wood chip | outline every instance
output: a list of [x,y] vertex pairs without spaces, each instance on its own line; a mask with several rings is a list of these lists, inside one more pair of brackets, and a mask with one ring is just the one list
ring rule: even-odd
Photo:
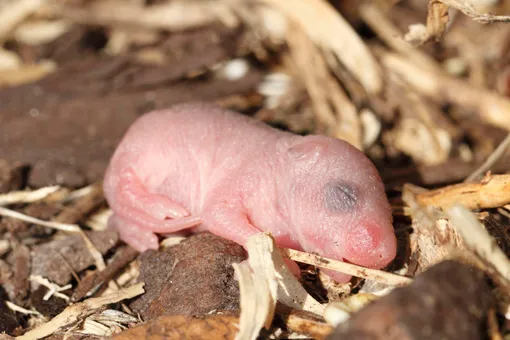
[[139,283],[130,287],[122,289],[115,293],[105,296],[95,298],[91,298],[83,302],[72,305],[68,307],[61,313],[48,322],[37,327],[21,336],[17,337],[17,339],[24,340],[40,339],[50,335],[61,329],[70,326],[92,314],[101,307],[127,299],[129,299],[144,293],[144,283]]
[[446,209],[460,203],[468,209],[473,209],[494,208],[503,206],[510,203],[510,175],[493,175],[478,183],[465,183],[457,184],[429,191],[422,192],[417,195],[417,201],[422,205],[430,205]]

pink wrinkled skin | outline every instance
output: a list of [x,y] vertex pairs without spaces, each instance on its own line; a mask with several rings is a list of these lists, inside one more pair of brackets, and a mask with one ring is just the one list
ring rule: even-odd
[[[130,127],[113,156],[105,176],[104,189],[107,200],[114,213],[109,224],[117,229],[124,241],[138,250],[158,249],[157,233],[171,233],[186,230],[197,232],[206,230],[243,245],[249,236],[262,231],[270,231],[279,246],[316,253],[324,256],[373,268],[382,268],[395,258],[396,244],[391,213],[381,180],[374,166],[364,154],[346,142],[323,136],[300,136],[278,130],[256,120],[234,112],[226,111],[213,104],[179,104],[170,109],[152,112],[142,116]],[[347,281],[349,276],[327,272],[339,281]]]

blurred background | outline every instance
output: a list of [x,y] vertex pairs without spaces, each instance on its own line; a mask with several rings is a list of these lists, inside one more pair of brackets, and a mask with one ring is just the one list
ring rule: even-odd
[[[110,156],[123,133],[136,117],[148,111],[187,101],[214,101],[225,107],[249,114],[280,128],[302,134],[319,133],[345,139],[369,155],[378,167],[389,189],[397,189],[405,182],[431,186],[461,181],[478,168],[504,139],[510,127],[509,48],[508,1],[482,0],[459,1],[389,0],[363,1],[194,0],[100,0],[1,0],[0,8],[0,158],[28,169],[28,184],[37,187],[56,183],[76,187],[99,180]],[[509,158],[501,157],[491,170],[503,172],[509,168]]]

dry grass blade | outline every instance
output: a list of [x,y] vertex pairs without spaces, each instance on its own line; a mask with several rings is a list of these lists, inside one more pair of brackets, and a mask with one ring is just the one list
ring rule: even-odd
[[447,101],[458,105],[471,111],[477,111],[483,120],[490,124],[510,131],[510,100],[484,88],[478,88],[458,79],[427,70],[393,53],[384,53],[382,59],[383,64],[390,70],[397,74],[415,88],[429,97],[437,101]]
[[325,60],[319,48],[314,45],[298,25],[290,25],[287,36],[290,54],[296,74],[302,77],[308,93],[312,100],[312,105],[320,123],[325,126],[327,134],[347,141],[359,149],[363,150],[361,127],[357,109],[330,73]]
[[350,275],[365,279],[371,280],[393,286],[404,286],[410,284],[413,280],[410,278],[379,270],[371,269],[323,257],[317,255],[286,248],[287,249],[281,249],[285,256],[295,261],[309,264],[324,268],[341,272]]
[[151,6],[144,9],[124,1],[114,1],[96,2],[91,5],[84,8],[72,6],[52,6],[51,11],[56,14],[80,24],[88,24],[112,26],[137,26],[154,29],[177,30],[188,29],[201,26],[206,25],[219,20],[230,26],[236,25],[239,22],[226,2],[218,1],[180,1],[178,0]]
[[109,295],[96,298],[91,298],[85,301],[69,306],[61,313],[48,322],[20,336],[16,339],[26,340],[39,339],[48,336],[65,327],[72,325],[90,315],[100,308],[104,306],[137,296],[145,292],[143,288],[144,283],[138,283],[138,284],[119,290],[119,291]]
[[421,52],[402,39],[402,33],[389,19],[384,12],[379,9],[375,3],[367,3],[360,6],[359,11],[361,17],[380,38],[393,49],[406,56],[415,64],[422,68],[434,71],[440,70],[435,60],[430,57],[426,54]]
[[59,230],[64,231],[76,233],[80,233],[81,229],[78,225],[74,224],[70,224],[44,221],[15,211],[7,208],[0,207],[0,215],[18,219],[22,221],[39,225]]
[[[381,90],[382,82],[380,71],[374,58],[364,43],[354,30],[348,23],[330,4],[323,0],[303,0],[299,1],[289,0],[263,0],[268,4],[281,10],[289,17],[299,23],[307,34],[313,41],[324,49],[331,50],[358,80],[364,87],[367,92],[372,93],[376,93]],[[329,65],[334,68],[337,65]]]
[[98,270],[101,271],[105,269],[106,265],[103,258],[101,253],[94,245],[85,233],[80,228],[79,232],[85,243],[87,247],[87,248],[94,259],[95,264]]
[[71,29],[71,24],[62,19],[57,21],[37,21],[27,22],[17,27],[13,35],[17,41],[31,45],[39,45],[52,42],[53,41]]
[[21,58],[18,54],[0,47],[0,70],[11,70],[19,68],[22,64],[22,62]]
[[507,150],[510,144],[510,133],[498,146],[481,166],[468,177],[463,181],[466,183],[472,182],[480,176],[491,168],[497,161],[503,157]]
[[507,288],[510,284],[510,262],[505,254],[498,246],[495,239],[490,236],[483,226],[478,220],[474,214],[461,205],[456,205],[448,209],[446,212],[452,222],[464,239],[469,248],[478,254],[483,259],[495,269],[506,282]]
[[58,68],[55,62],[48,60],[43,60],[36,64],[26,64],[17,69],[3,70],[0,71],[0,86],[13,86],[20,85],[33,82],[38,80],[53,72]]
[[54,193],[60,189],[60,186],[49,186],[51,187],[46,187],[31,191],[15,191],[0,195],[0,206],[10,205],[11,204],[26,203],[30,203],[35,202],[41,200],[50,195]]
[[4,4],[3,6],[0,6],[0,41],[3,41],[10,32],[17,24],[21,22],[27,17],[34,12],[44,4],[47,0],[15,0]]
[[69,301],[69,297],[66,295],[59,292],[63,291],[68,290],[72,288],[72,285],[70,284],[61,287],[56,284],[51,282],[47,279],[41,276],[37,275],[31,275],[29,278],[30,281],[36,282],[48,288],[48,292],[44,295],[43,300],[44,301],[46,301],[52,296],[58,297],[66,301],[66,302]]
[[486,14],[481,14],[477,12],[470,1],[464,0],[439,0],[439,1],[449,6],[457,9],[466,15],[481,23],[502,22],[510,22],[510,16],[498,16],[490,14],[484,13]]
[[78,199],[79,199],[85,196],[89,195],[96,190],[97,190],[98,187],[102,187],[102,183],[96,183],[71,191],[68,196],[64,198],[62,202],[65,203]]
[[37,311],[29,310],[19,306],[9,301],[5,301],[5,303],[9,309],[15,312],[16,312],[27,315],[36,315],[40,317],[44,317],[42,314]]
[[435,206],[445,209],[453,206],[457,204],[461,204],[469,209],[494,208],[503,206],[510,203],[510,175],[492,175],[478,183],[465,183],[457,184],[417,194],[416,198],[418,203],[424,206]]

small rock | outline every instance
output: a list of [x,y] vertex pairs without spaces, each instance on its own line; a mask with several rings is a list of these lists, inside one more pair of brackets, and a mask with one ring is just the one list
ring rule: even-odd
[[487,313],[494,301],[487,281],[483,272],[464,264],[453,261],[445,261],[434,266],[418,276],[410,286],[395,289],[389,294],[370,304],[352,316],[348,322],[339,325],[327,339],[385,339],[390,340],[447,339],[483,339],[486,331]]
[[131,304],[132,308],[146,319],[152,319],[164,314],[199,315],[206,314],[214,310],[237,310],[239,306],[239,291],[238,284],[235,278],[232,263],[240,262],[246,259],[246,253],[240,245],[209,233],[202,233],[191,236],[180,244],[169,248],[164,252],[148,251],[141,255],[140,262],[141,273],[138,281],[145,282],[146,293]]
[[160,292],[166,283],[168,284],[170,276],[172,275],[175,258],[175,254],[172,254],[167,251],[158,252],[153,250],[148,250],[139,255],[140,273],[139,282],[144,282],[145,293],[131,303],[130,307],[139,312],[145,311],[155,299],[159,297]]

